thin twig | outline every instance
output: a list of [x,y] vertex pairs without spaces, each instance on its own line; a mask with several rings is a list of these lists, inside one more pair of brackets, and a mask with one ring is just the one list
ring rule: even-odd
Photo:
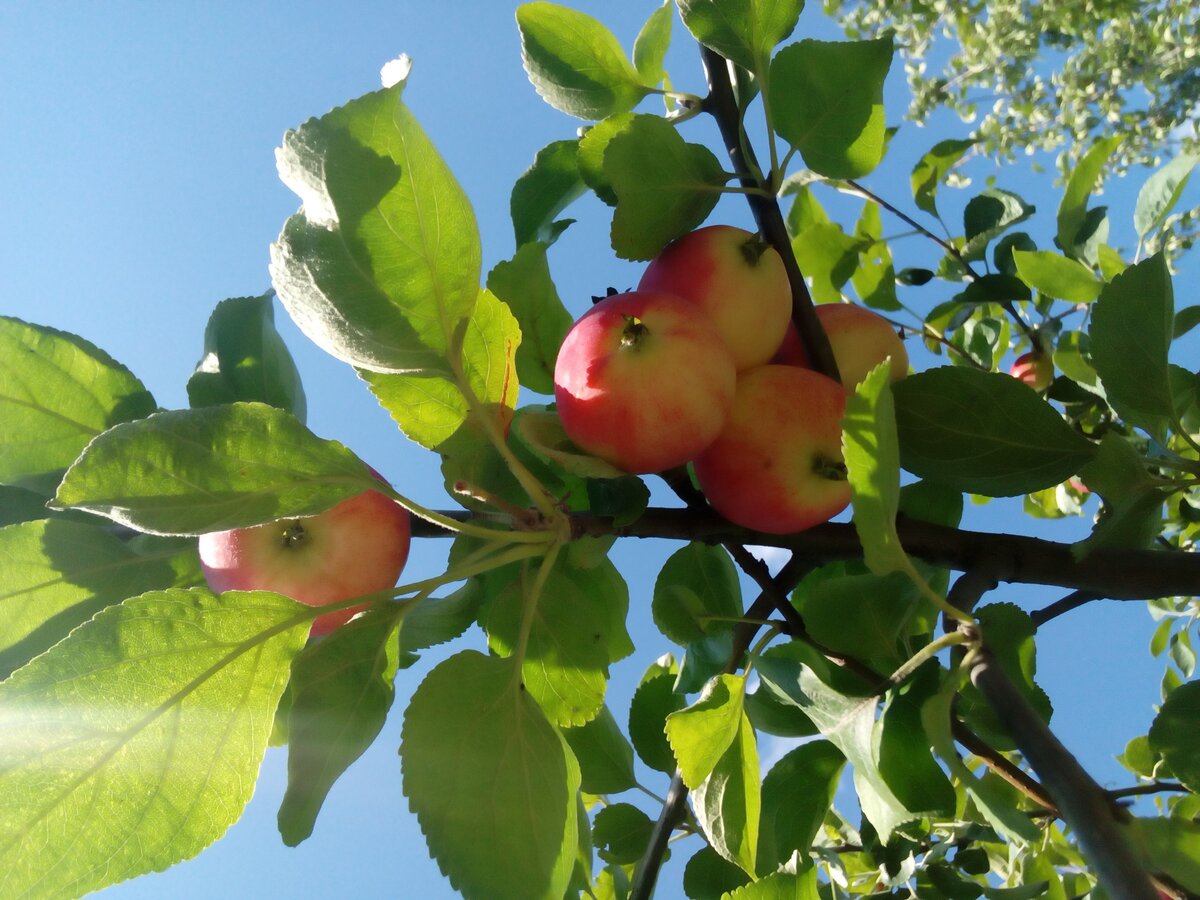
[[1101,594],[1080,590],[1076,590],[1043,608],[1032,612],[1030,616],[1035,626],[1039,628],[1047,622],[1057,617],[1082,606],[1094,600],[1103,599]]

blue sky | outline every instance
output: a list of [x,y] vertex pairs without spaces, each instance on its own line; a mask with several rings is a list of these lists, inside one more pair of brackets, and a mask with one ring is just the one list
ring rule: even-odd
[[[379,66],[403,51],[415,62],[405,97],[472,199],[482,231],[485,269],[514,252],[507,200],[512,183],[544,143],[572,136],[578,124],[547,106],[529,86],[521,67],[512,7],[492,0],[436,4],[394,0],[387,3],[206,3],[8,4],[0,16],[0,192],[4,205],[0,261],[0,313],[76,332],[102,347],[142,377],[162,407],[186,406],[185,382],[199,356],[204,325],[216,301],[266,291],[268,246],[298,203],[275,176],[273,152],[286,129],[378,86]],[[311,839],[296,850],[281,845],[274,816],[284,789],[284,754],[271,750],[246,817],[197,861],[108,890],[110,898],[450,896],[401,795],[396,751],[400,720],[394,714],[374,747],[334,788]],[[1129,783],[1111,757],[1151,721],[1161,667],[1145,654],[1152,623],[1142,605],[1109,603],[1045,626],[1039,660],[1040,680],[1056,703],[1056,722],[1067,742],[1104,783]],[[419,503],[446,507],[435,456],[408,444],[348,368],[310,346],[278,310],[279,325],[297,358],[309,399],[309,425],[317,434],[342,440]],[[594,293],[635,285],[641,267],[614,259],[607,246],[608,210],[587,199],[569,213],[579,220],[552,251],[551,264],[563,299],[579,313]],[[654,573],[673,547],[638,544],[613,553],[631,586],[635,657],[615,667],[610,701],[620,721],[641,670],[669,646],[650,629],[648,607]],[[887,198],[912,212],[907,176],[915,159],[938,139],[966,134],[957,121],[940,120],[928,129],[903,126],[885,168],[864,180]],[[998,172],[983,164],[975,169],[978,185],[989,175],[1039,205],[1046,228],[1059,199],[1049,180],[1024,168]],[[654,2],[574,3],[606,22],[628,48]],[[700,90],[698,59],[677,22],[668,68],[680,88]],[[1008,505],[992,504],[969,511],[969,527],[1000,531],[1029,527]],[[446,546],[428,541],[414,549],[408,571],[414,578],[440,572]],[[1140,176],[1134,175],[1105,199],[1125,233]],[[836,36],[814,2],[802,17],[798,35]],[[1084,534],[1087,522],[1038,523],[1039,533],[1069,541]],[[899,124],[906,94],[898,70],[889,79],[889,123]],[[743,202],[724,199],[712,220],[751,224]],[[1060,593],[1003,590],[989,599],[1013,599],[1035,608]],[[397,710],[431,664],[425,660],[398,679]],[[681,864],[691,852],[681,845],[658,896],[675,897]],[[710,122],[687,125],[689,140],[714,140]],[[857,209],[846,200],[829,199],[831,210]],[[945,203],[956,209],[971,195],[960,192]],[[914,302],[924,310],[936,300],[918,294]],[[477,630],[466,641],[481,646]]]

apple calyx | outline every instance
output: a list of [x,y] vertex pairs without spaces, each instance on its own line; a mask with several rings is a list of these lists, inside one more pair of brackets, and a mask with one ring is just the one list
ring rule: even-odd
[[291,550],[298,547],[307,541],[309,537],[307,532],[302,523],[298,520],[291,520],[287,524],[282,533],[281,544],[284,549]]
[[839,481],[843,482],[848,480],[848,470],[843,460],[821,456],[817,456],[813,458],[812,472],[820,478],[830,481]]
[[624,316],[625,325],[620,338],[620,346],[624,348],[636,348],[645,338],[649,333],[649,329],[639,317],[630,314]]
[[771,245],[759,235],[755,234],[743,243],[740,248],[741,252],[747,263],[752,268],[757,267],[765,253],[771,249]]

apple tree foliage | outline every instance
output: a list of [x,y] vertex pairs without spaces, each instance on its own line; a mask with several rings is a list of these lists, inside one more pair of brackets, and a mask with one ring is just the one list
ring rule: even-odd
[[[277,154],[279,175],[302,201],[271,249],[274,294],[311,341],[354,368],[406,437],[440,456],[452,510],[423,509],[395,491],[423,538],[452,538],[447,572],[370,598],[370,611],[323,640],[305,643],[316,610],[269,592],[210,593],[197,569],[195,535],[316,513],[379,482],[350,450],[307,429],[300,376],[273,326],[271,296],[228,299],[214,311],[184,410],[161,410],[135,374],[84,338],[6,317],[0,329],[0,897],[73,897],[192,857],[221,836],[246,804],[267,744],[287,744],[290,777],[278,824],[287,844],[305,840],[340,773],[377,738],[403,672],[421,652],[481,627],[487,651],[453,646],[410,695],[399,749],[404,793],[449,884],[469,898],[649,897],[670,838],[689,835],[682,891],[691,898],[1196,896],[1200,891],[1200,699],[1193,642],[1200,589],[1200,375],[1170,350],[1200,319],[1174,292],[1169,258],[1110,246],[1108,212],[1093,202],[1118,139],[1095,141],[1070,170],[1056,214],[1054,246],[1037,246],[1022,225],[1038,212],[1008,186],[977,192],[960,222],[941,221],[937,195],[972,142],[941,142],[912,171],[911,197],[880,197],[867,180],[889,147],[881,90],[895,53],[891,37],[823,43],[795,33],[800,1],[676,0],[651,14],[629,55],[603,23],[553,2],[527,2],[515,11],[522,58],[536,92],[586,129],[545,146],[511,190],[516,253],[485,271],[472,205],[405,102],[405,63],[390,65],[391,83],[288,132]],[[810,304],[851,298],[889,317],[942,361],[891,386],[881,368],[859,385],[842,424],[854,519],[780,537],[747,532],[716,517],[683,470],[640,480],[572,447],[547,399],[557,348],[571,320],[553,285],[550,263],[571,202],[591,191],[612,209],[612,253],[641,261],[704,221],[728,190],[745,193],[762,233],[794,266],[795,319],[817,361],[829,356]],[[1128,736],[1129,787],[1102,791],[1049,731],[1054,702],[1036,682],[1038,627],[1101,598],[1146,601],[1159,624],[1151,651],[1167,655],[1162,704],[1146,734]],[[616,540],[636,536],[677,544],[653,585],[653,620],[678,653],[649,662],[628,711],[605,703],[609,667],[636,652],[625,625],[630,590],[607,553]],[[1090,536],[1075,544],[960,529],[963,498],[1022,497],[1030,516],[1054,518],[1099,509]],[[1131,214],[1142,245],[1166,228],[1194,159],[1180,156],[1149,177]],[[1052,356],[1057,376],[1043,395],[1003,372],[1009,358],[1033,348]],[[1060,586],[1064,599],[1032,614],[989,593],[1002,582]],[[705,76],[687,93],[662,62],[672,39],[697,43]],[[883,224],[897,215],[929,240],[939,262],[908,266]],[[856,222],[840,223],[820,202],[832,189],[862,199]],[[795,747],[763,773],[762,736],[794,738]],[[772,576],[746,546],[778,546],[790,559]],[[648,482],[666,483],[681,503],[651,507]],[[838,810],[833,797],[845,778],[859,809]],[[1141,793],[1154,798],[1134,816],[1120,801]],[[739,568],[757,585],[757,597],[741,597]],[[666,796],[648,812],[638,789]]]

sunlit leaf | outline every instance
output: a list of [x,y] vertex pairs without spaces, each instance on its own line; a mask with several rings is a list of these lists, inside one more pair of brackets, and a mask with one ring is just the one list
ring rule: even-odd
[[684,646],[702,639],[708,634],[731,628],[734,621],[742,615],[741,592],[735,567],[727,552],[721,547],[693,542],[677,551],[667,560],[655,581],[652,604],[652,613],[658,629],[672,641]]
[[666,720],[666,733],[686,785],[694,789],[709,776],[736,736],[742,719],[745,688],[745,678],[725,674],[709,680],[699,698],[689,706],[668,716]]
[[5,724],[0,749],[0,894],[7,896],[76,896],[195,856],[234,823],[250,798],[291,661],[306,639],[311,622],[296,602],[266,592],[212,594],[199,589],[150,592],[105,610],[0,685],[0,714]]
[[133,374],[97,347],[76,335],[0,316],[0,482],[39,490],[52,491],[60,476],[91,439],[115,424],[145,417],[153,412],[156,404],[147,390]]
[[276,157],[280,178],[302,199],[302,211],[289,219],[271,251],[271,275],[278,297],[300,329],[323,350],[352,365],[381,372],[444,373],[450,371],[446,357],[460,322],[471,314],[478,296],[481,252],[475,217],[467,198],[424,131],[400,98],[403,84],[365,95],[287,133]]
[[807,854],[832,804],[845,759],[844,755],[829,741],[813,741],[792,749],[772,766],[762,782],[762,805],[757,862],[760,874],[772,872],[788,861],[796,851]]
[[586,190],[576,161],[578,140],[552,142],[538,151],[532,165],[515,181],[510,200],[510,212],[513,223],[516,247],[520,249],[527,243],[538,241],[550,244],[557,237],[562,226],[556,217]]
[[1195,739],[1196,722],[1200,720],[1200,681],[1192,681],[1179,686],[1167,696],[1150,729],[1149,740],[1151,749],[1162,757],[1167,767],[1176,778],[1193,791],[1200,789],[1200,747]]
[[1116,134],[1100,140],[1080,159],[1071,172],[1057,212],[1057,225],[1056,244],[1072,258],[1079,258],[1081,247],[1086,237],[1085,225],[1089,212],[1087,203],[1101,178],[1113,152],[1123,139],[1123,135]]
[[752,73],[762,74],[775,47],[792,33],[804,4],[802,0],[786,0],[782,2],[766,2],[758,0],[676,0],[684,23],[696,40]]
[[609,708],[605,706],[588,722],[580,726],[563,729],[562,733],[578,762],[581,770],[581,790],[593,794],[619,793],[635,787],[636,781],[633,763],[633,748],[620,730]]
[[575,864],[579,826],[576,796],[580,781],[579,768],[560,734],[547,720],[536,702],[523,689],[512,662],[467,650],[438,664],[418,687],[406,712],[400,749],[404,791],[426,837],[432,855],[453,887],[468,897],[521,900],[561,900]]
[[1200,160],[1198,155],[1187,154],[1177,157],[1150,176],[1139,191],[1133,218],[1134,226],[1139,238],[1143,239],[1161,226],[1182,195],[1192,171]]
[[841,287],[850,279],[858,266],[860,241],[847,233],[836,223],[818,223],[809,226],[797,233],[792,241],[792,248],[798,263],[810,283],[813,299],[819,303],[833,303],[842,301]]
[[913,198],[918,208],[932,215],[938,215],[936,207],[936,192],[945,181],[948,174],[962,159],[965,154],[976,144],[976,140],[958,140],[948,139],[935,144],[918,162],[912,171],[911,180]]
[[808,168],[828,178],[856,178],[873,170],[882,159],[885,149],[885,118],[882,100],[883,84],[891,64],[893,49],[891,37],[874,40],[847,42],[826,42],[807,39],[785,47],[776,54],[770,65],[771,109],[777,132],[800,151]]
[[165,534],[196,534],[263,523],[285,517],[316,514],[348,497],[380,485],[367,466],[341,444],[316,437],[290,414],[261,403],[239,403],[193,410],[170,411],[114,427],[93,441],[65,477],[54,500],[57,506],[85,509],[146,532]]
[[901,309],[895,290],[896,276],[891,253],[883,237],[881,212],[875,203],[867,201],[856,224],[855,235],[864,244],[860,249],[858,264],[851,277],[855,289],[863,304],[874,309],[893,311]]
[[759,761],[754,730],[743,712],[739,717],[735,736],[706,779],[692,790],[692,802],[696,818],[710,845],[728,861],[735,863],[751,874],[755,873],[761,803]]
[[1050,251],[1037,251],[1027,252],[1017,248],[1012,255],[1018,275],[1030,286],[1048,296],[1074,303],[1089,303],[1098,297],[1104,284],[1086,266],[1074,260]]
[[676,762],[665,732],[665,723],[668,715],[685,707],[687,702],[685,696],[674,692],[675,673],[663,672],[646,679],[636,690],[630,706],[629,723],[629,735],[639,758],[649,767],[670,775],[676,770]]
[[517,22],[521,37],[522,60],[530,80],[540,95],[555,108],[582,119],[595,120],[633,108],[649,92],[638,72],[629,61],[616,38],[602,23],[584,13],[549,2],[529,2],[517,9]]
[[651,14],[640,31],[634,44],[633,53],[633,63],[643,82],[649,85],[657,85],[665,79],[664,59],[670,44],[672,27],[674,19],[674,5],[670,0],[665,1]]
[[991,241],[1012,226],[1030,217],[1037,209],[1014,193],[998,189],[989,189],[972,198],[967,204],[964,211],[964,232],[966,243],[962,250],[963,256],[969,261],[983,258],[984,249]]
[[1189,892],[1200,893],[1200,823],[1181,817],[1172,816],[1153,818],[1133,818],[1126,823],[1126,827],[1132,831],[1133,844],[1141,853],[1153,871],[1164,873]]

